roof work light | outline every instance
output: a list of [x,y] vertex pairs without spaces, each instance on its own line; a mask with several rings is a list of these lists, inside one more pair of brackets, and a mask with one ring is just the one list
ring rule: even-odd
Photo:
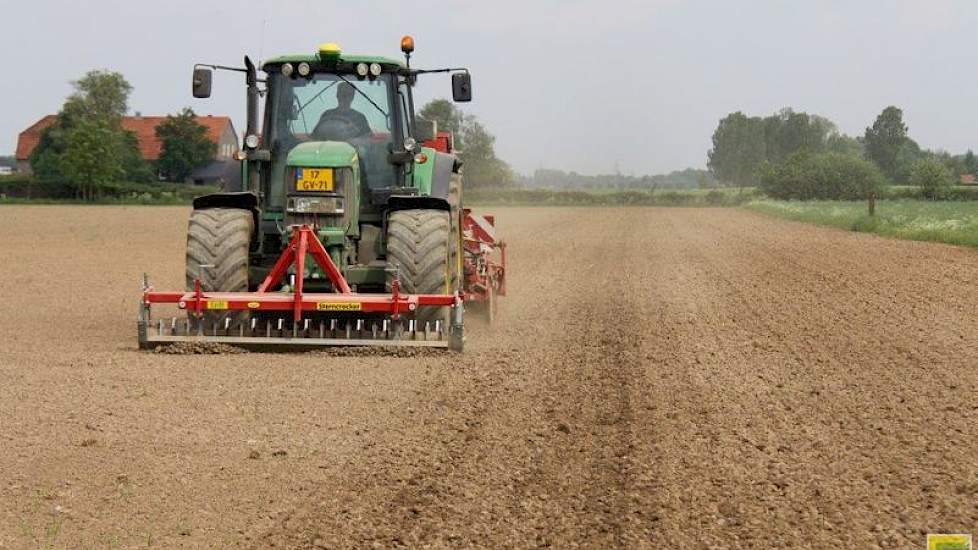
[[319,56],[323,61],[332,62],[338,61],[341,55],[341,48],[337,43],[323,43],[319,47]]

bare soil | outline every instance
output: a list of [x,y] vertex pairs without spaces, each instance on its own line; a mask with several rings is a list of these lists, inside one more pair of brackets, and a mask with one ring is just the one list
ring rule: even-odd
[[511,251],[510,296],[502,300],[498,327],[471,322],[466,353],[153,354],[135,350],[135,314],[142,271],[161,289],[181,285],[185,208],[1,207],[0,228],[4,259],[0,267],[0,547],[7,548],[312,548],[468,547],[789,548],[921,548],[926,532],[976,532],[978,516],[978,252],[948,246],[897,241],[780,221],[737,210],[649,209],[501,209],[496,211]]

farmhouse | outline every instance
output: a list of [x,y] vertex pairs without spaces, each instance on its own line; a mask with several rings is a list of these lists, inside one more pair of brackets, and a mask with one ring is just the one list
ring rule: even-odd
[[[210,140],[217,144],[213,161],[209,164],[197,168],[190,178],[192,182],[200,184],[232,180],[236,177],[237,165],[234,161],[234,155],[239,149],[238,139],[231,119],[226,116],[208,116],[196,116],[197,122],[206,128]],[[157,126],[165,120],[165,116],[145,116],[137,115],[124,117],[121,123],[124,129],[135,134],[142,157],[147,161],[154,162],[158,160],[162,152],[162,144],[155,132]],[[30,156],[39,143],[42,132],[57,121],[57,115],[47,115],[20,133],[18,139],[16,151],[17,172],[31,174]]]

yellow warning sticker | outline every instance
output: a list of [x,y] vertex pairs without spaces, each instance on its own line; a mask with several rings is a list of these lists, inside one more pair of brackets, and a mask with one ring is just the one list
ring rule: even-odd
[[248,302],[247,306],[251,309],[257,309],[260,307],[260,303],[256,302]]
[[228,310],[228,301],[207,301],[207,310]]
[[351,302],[336,303],[334,302],[317,302],[317,310],[322,311],[361,311],[361,303]]

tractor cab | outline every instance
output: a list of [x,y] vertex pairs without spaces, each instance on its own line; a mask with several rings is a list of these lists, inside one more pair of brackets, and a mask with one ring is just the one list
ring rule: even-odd
[[[248,124],[241,158],[244,162],[242,191],[253,193],[265,214],[293,221],[325,221],[325,216],[344,226],[366,223],[380,226],[393,198],[432,196],[431,178],[438,151],[419,145],[436,137],[435,123],[414,118],[413,89],[419,74],[452,72],[453,98],[457,101],[471,101],[469,73],[466,69],[413,70],[409,58],[414,49],[413,37],[404,37],[400,46],[405,56],[404,62],[387,57],[345,54],[334,42],[321,45],[316,53],[277,56],[262,63],[265,79],[258,79],[255,66],[246,57],[244,70],[207,64],[194,67],[194,97],[210,97],[211,68],[245,71],[248,88]],[[258,115],[258,96],[264,96],[265,114]]]
[[261,175],[261,190],[267,198],[266,208],[293,211],[311,203],[301,198],[335,192],[344,194],[348,200],[358,194],[362,209],[377,210],[391,193],[415,194],[412,177],[416,143],[410,77],[405,73],[403,64],[390,58],[359,56],[343,57],[334,44],[321,46],[319,56],[281,56],[265,63],[267,93],[262,140],[270,154],[269,170]]

